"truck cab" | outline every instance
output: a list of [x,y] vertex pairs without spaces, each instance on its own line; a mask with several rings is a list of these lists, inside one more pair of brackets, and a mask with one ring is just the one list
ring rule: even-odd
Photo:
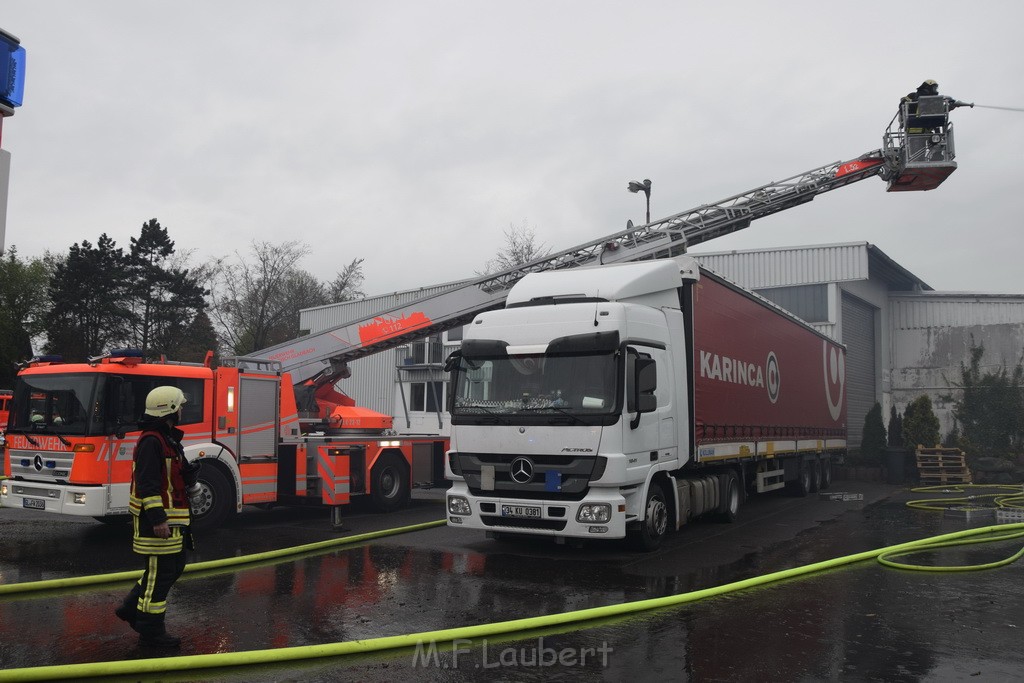
[[449,524],[501,533],[524,533],[565,538],[619,538],[649,517],[648,496],[656,473],[677,469],[690,451],[679,435],[689,432],[686,394],[688,368],[670,350],[686,344],[678,291],[681,281],[678,263],[652,262],[539,274],[524,279],[511,290],[505,309],[481,314],[466,329],[462,348],[449,359],[454,385],[449,407],[453,426],[447,473],[454,483],[448,494]]

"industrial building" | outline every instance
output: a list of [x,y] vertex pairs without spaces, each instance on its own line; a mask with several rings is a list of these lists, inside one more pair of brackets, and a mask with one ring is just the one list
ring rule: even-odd
[[[893,404],[899,411],[920,394],[930,395],[944,435],[954,426],[951,401],[962,363],[969,362],[971,344],[984,346],[983,369],[991,370],[1019,363],[1024,347],[1024,295],[939,292],[872,244],[860,242],[744,251],[691,253],[703,266],[767,298],[847,346],[846,384],[848,401],[849,447],[859,447],[865,415],[875,402],[881,403],[885,420]],[[351,362],[352,376],[338,385],[359,404],[395,416],[395,430],[402,433],[448,433],[444,360],[461,340],[461,327],[421,341]],[[464,284],[465,280],[394,293],[304,310],[300,314],[300,327],[307,332],[323,331]]]

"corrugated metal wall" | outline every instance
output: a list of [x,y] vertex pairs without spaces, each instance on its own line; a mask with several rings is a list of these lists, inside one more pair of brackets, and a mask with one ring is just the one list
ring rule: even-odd
[[1024,296],[940,294],[912,296],[895,296],[891,297],[893,329],[897,330],[936,327],[962,327],[999,324],[1017,324],[1024,320]]
[[702,265],[747,288],[755,289],[843,281],[869,279],[869,268],[867,243],[853,243],[808,247],[786,248],[772,250],[710,253],[691,253]]

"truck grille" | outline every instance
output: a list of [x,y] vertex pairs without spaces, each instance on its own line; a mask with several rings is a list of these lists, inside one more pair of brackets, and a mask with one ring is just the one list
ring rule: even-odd
[[[599,456],[563,456],[475,453],[452,453],[452,467],[454,472],[464,477],[473,495],[499,495],[505,498],[514,498],[544,500],[582,500],[589,488],[589,482],[602,476],[607,460]],[[521,458],[527,460],[533,469],[528,481],[516,481],[512,476],[513,465]],[[484,466],[492,466],[494,470],[494,490],[483,490],[482,485],[482,471]]]
[[26,449],[10,451],[11,476],[38,481],[46,481],[67,480],[70,474],[75,453],[65,452],[51,452]]

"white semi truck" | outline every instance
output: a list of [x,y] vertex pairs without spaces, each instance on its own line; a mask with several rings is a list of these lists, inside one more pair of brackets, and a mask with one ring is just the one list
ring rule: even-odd
[[453,387],[449,405],[452,427],[446,474],[454,482],[447,494],[448,525],[499,534],[531,534],[566,539],[631,537],[641,549],[654,550],[669,531],[704,513],[716,513],[731,522],[747,494],[787,487],[798,496],[830,485],[832,460],[846,450],[845,348],[766,300],[698,267],[690,256],[530,274],[511,289],[504,309],[482,313],[465,330],[462,345],[449,359]]

